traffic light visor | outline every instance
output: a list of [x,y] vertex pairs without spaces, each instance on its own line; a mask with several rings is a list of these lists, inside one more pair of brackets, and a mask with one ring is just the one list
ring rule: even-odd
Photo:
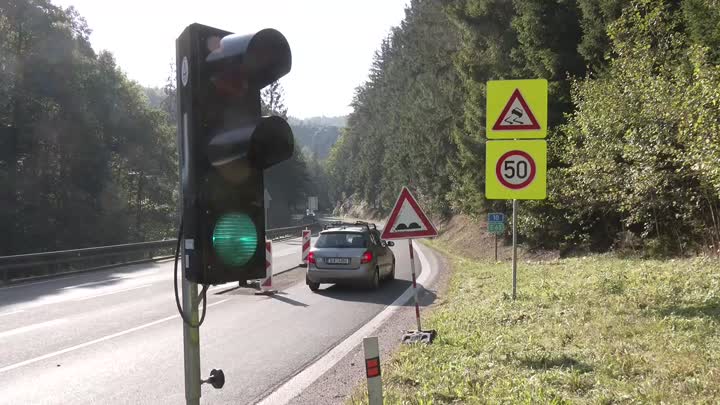
[[294,149],[294,140],[291,128],[285,120],[278,116],[262,117],[256,121],[242,127],[222,133],[212,138],[208,145],[208,157],[212,165],[218,168],[225,166],[244,162],[246,164],[260,170],[266,169],[291,157]]
[[223,71],[234,71],[246,76],[258,88],[262,88],[276,81],[291,71],[292,59],[290,47],[286,39],[279,31],[272,29],[264,29],[254,34],[244,35],[235,34],[227,35],[221,39],[218,47],[213,50],[206,58],[206,62],[212,65],[220,65]]

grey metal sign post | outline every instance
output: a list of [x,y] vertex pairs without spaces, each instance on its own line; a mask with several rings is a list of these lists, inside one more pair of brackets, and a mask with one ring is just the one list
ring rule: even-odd
[[512,265],[512,299],[515,300],[516,299],[517,277],[517,208],[518,204],[516,199],[513,200],[512,225],[512,238],[513,242]]
[[[187,405],[199,405],[200,401],[201,393],[200,353],[199,334],[199,327],[192,327],[183,321],[184,374],[185,378],[185,395]],[[189,282],[185,277],[185,255],[183,248],[182,263],[183,272],[182,291],[183,311],[185,316],[193,325],[197,325],[199,321],[199,305],[198,288],[196,283]]]

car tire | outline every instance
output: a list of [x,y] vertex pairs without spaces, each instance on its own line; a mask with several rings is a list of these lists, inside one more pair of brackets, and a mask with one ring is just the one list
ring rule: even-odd
[[307,281],[307,284],[311,291],[315,292],[319,290],[320,284],[315,282]]
[[391,271],[388,276],[387,279],[390,280],[394,280],[395,278],[395,272],[396,264],[394,259],[393,259]]
[[369,288],[373,290],[375,290],[379,288],[380,284],[380,278],[379,271],[377,268],[374,272],[372,277],[369,283]]

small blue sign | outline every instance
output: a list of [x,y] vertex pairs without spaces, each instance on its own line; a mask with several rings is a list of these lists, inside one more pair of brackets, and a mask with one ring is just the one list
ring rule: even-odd
[[505,215],[502,213],[489,213],[488,216],[488,222],[495,222],[504,223],[505,219]]

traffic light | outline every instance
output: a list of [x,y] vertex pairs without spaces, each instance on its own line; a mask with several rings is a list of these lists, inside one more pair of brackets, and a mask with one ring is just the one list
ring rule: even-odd
[[294,143],[292,131],[286,121],[279,117],[261,117],[260,90],[288,73],[291,67],[291,52],[287,40],[280,32],[269,28],[250,35],[238,35],[205,25],[193,24],[185,29],[177,41],[177,80],[179,123],[178,139],[181,177],[184,262],[186,279],[203,285],[265,278],[265,223],[263,170],[292,156]]

